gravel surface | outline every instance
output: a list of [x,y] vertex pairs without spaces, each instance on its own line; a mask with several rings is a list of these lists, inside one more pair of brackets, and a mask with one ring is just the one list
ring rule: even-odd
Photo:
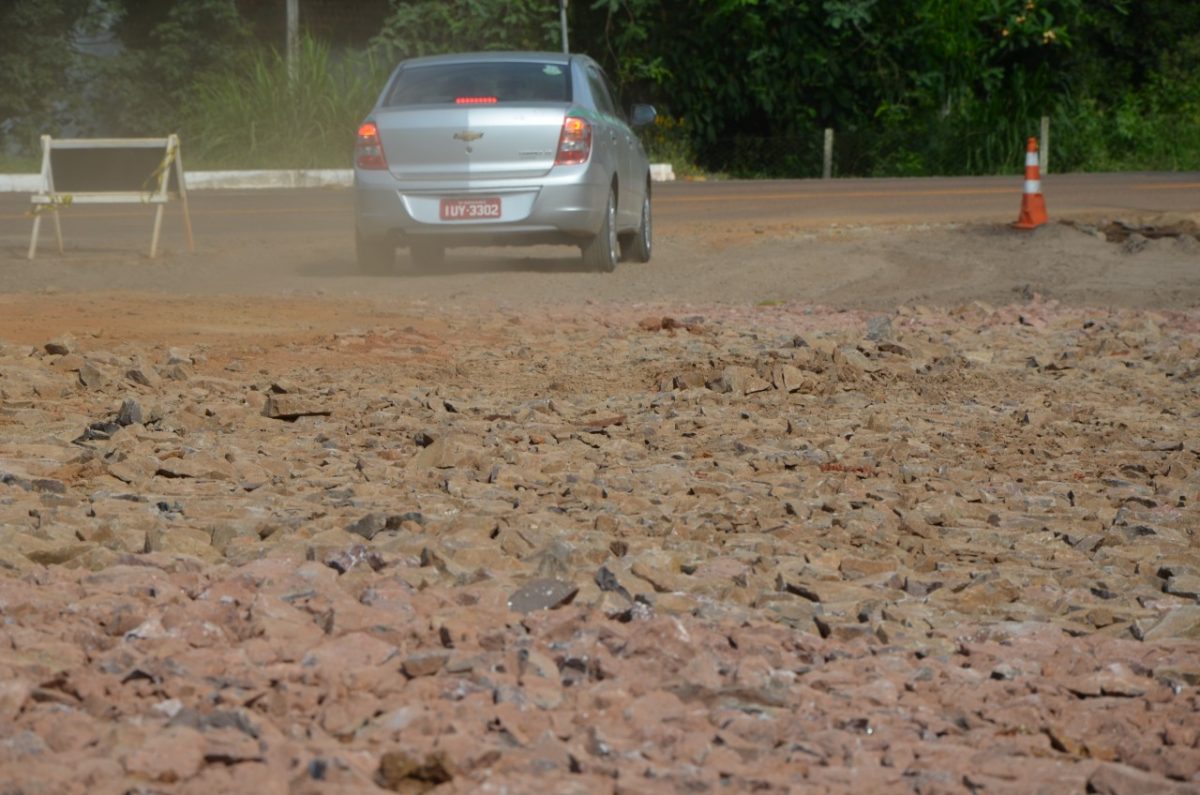
[[0,300],[0,793],[725,792],[1200,792],[1200,246],[1193,237],[1111,243],[1090,230],[1056,225],[1024,238],[990,227],[675,235],[660,241],[661,261],[604,276],[464,254],[448,276],[289,279],[306,266],[302,240],[252,272],[253,250],[168,258],[150,282],[150,264],[108,254],[8,267]]

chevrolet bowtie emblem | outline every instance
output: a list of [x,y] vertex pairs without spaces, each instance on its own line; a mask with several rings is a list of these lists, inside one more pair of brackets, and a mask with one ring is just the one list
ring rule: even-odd
[[484,133],[471,131],[462,131],[454,134],[452,138],[466,142],[471,142],[477,140],[482,137]]

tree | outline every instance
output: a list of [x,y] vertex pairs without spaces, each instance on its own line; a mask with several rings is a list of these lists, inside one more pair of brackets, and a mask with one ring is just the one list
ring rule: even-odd
[[1050,111],[1069,84],[1064,64],[1073,26],[1083,13],[1081,0],[595,0],[575,17],[589,33],[578,37],[625,82],[636,82],[659,99],[669,114],[688,119],[707,164],[722,167],[730,156],[771,138],[755,157],[765,162],[754,172],[801,173],[787,163],[819,163],[819,156],[795,148],[816,149],[821,126],[838,129],[840,162],[856,174],[890,170],[902,161],[908,171],[993,171],[1022,146],[1029,122]]
[[250,43],[250,31],[239,15],[234,0],[178,0],[169,4],[153,0],[108,0],[108,6],[115,18],[111,29],[120,45],[120,52],[114,57],[94,57],[90,66],[94,79],[91,93],[90,114],[93,128],[107,135],[163,135],[178,131],[188,107],[196,81],[209,74],[237,67],[246,57]]
[[89,18],[89,0],[10,0],[0,11],[0,143],[0,147],[27,152],[33,151],[39,134],[58,132],[69,119],[72,69],[78,58],[75,48],[75,36],[84,29]]
[[533,50],[556,49],[560,46],[557,4],[541,0],[413,0],[409,2],[399,2],[372,43],[389,59],[394,61],[410,57],[460,51],[481,50]]

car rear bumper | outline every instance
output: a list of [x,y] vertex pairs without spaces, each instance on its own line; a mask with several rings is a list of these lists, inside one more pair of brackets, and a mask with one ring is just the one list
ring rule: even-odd
[[[456,246],[557,243],[579,245],[595,234],[602,224],[608,189],[607,178],[591,168],[563,170],[561,174],[552,173],[537,180],[473,181],[469,183],[406,183],[396,180],[389,172],[355,170],[355,209],[357,229],[365,236],[390,238],[400,246],[415,238]],[[502,215],[500,219],[442,220],[440,216],[441,199],[466,199],[500,198]]]

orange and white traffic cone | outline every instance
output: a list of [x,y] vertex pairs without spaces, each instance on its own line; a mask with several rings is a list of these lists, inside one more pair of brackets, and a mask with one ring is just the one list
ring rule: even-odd
[[1029,137],[1027,147],[1024,189],[1020,214],[1013,227],[1020,229],[1034,229],[1048,222],[1048,218],[1045,203],[1041,188],[1038,148],[1037,138]]

